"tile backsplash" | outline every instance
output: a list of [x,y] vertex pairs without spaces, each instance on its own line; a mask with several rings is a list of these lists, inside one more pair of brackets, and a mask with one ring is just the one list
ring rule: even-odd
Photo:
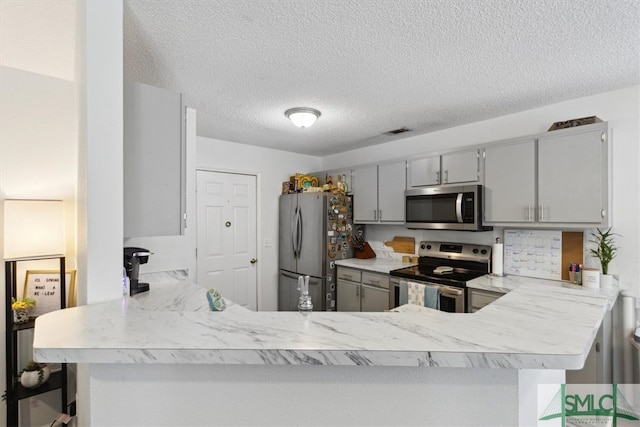
[[[495,228],[491,231],[477,232],[456,231],[442,230],[419,230],[409,229],[400,225],[375,225],[365,225],[365,239],[370,245],[376,254],[376,258],[402,260],[402,256],[406,255],[413,256],[417,256],[419,242],[425,240],[460,243],[465,243],[485,245],[493,245],[496,237],[502,238],[503,231],[502,228]],[[384,242],[392,240],[394,236],[415,237],[416,245],[415,251],[414,255],[394,252],[393,248],[385,245]]]

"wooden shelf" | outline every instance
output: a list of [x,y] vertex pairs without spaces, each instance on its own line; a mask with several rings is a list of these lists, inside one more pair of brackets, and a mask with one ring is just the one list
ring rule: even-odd
[[51,374],[50,378],[46,382],[40,386],[36,388],[31,389],[23,386],[18,382],[16,384],[16,399],[19,400],[37,395],[62,388],[63,382],[62,371],[58,371]]
[[13,332],[16,332],[21,330],[32,329],[35,327],[35,318],[30,318],[27,322],[19,324],[13,324]]

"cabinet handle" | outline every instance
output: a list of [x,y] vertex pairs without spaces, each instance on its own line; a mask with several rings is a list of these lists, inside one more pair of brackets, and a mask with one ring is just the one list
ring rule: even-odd
[[445,170],[445,174],[444,183],[448,183],[448,170]]
[[540,205],[540,221],[544,221],[544,205],[542,202]]
[[600,351],[600,343],[598,342],[596,342],[595,350],[599,353]]
[[436,171],[436,184],[440,184],[440,171]]
[[356,296],[359,297],[360,297],[360,286],[357,286],[356,289]]
[[375,209],[373,210],[374,214],[374,220],[377,220],[377,209]]
[[528,204],[527,207],[527,220],[530,221],[532,220],[532,208],[531,204]]
[[383,211],[379,210],[379,220],[382,221],[382,212]]

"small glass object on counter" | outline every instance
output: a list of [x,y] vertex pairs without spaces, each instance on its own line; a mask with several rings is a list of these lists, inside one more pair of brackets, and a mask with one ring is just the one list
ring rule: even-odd
[[582,283],[582,268],[583,270],[582,264],[576,264],[572,262],[570,262],[569,269],[569,279],[571,283],[581,285]]

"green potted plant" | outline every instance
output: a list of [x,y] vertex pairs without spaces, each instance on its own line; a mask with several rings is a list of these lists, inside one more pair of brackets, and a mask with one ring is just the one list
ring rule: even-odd
[[600,283],[601,287],[610,287],[612,283],[612,277],[609,273],[609,263],[615,258],[618,249],[615,244],[614,236],[619,235],[611,232],[611,227],[605,231],[596,228],[596,233],[591,233],[593,238],[590,242],[595,243],[597,247],[589,249],[592,255],[599,259],[601,266],[601,274]]
[[47,364],[42,363],[38,363],[32,360],[31,360],[20,374],[20,382],[24,387],[29,388],[36,388],[40,386],[46,382],[50,376],[51,372]]

